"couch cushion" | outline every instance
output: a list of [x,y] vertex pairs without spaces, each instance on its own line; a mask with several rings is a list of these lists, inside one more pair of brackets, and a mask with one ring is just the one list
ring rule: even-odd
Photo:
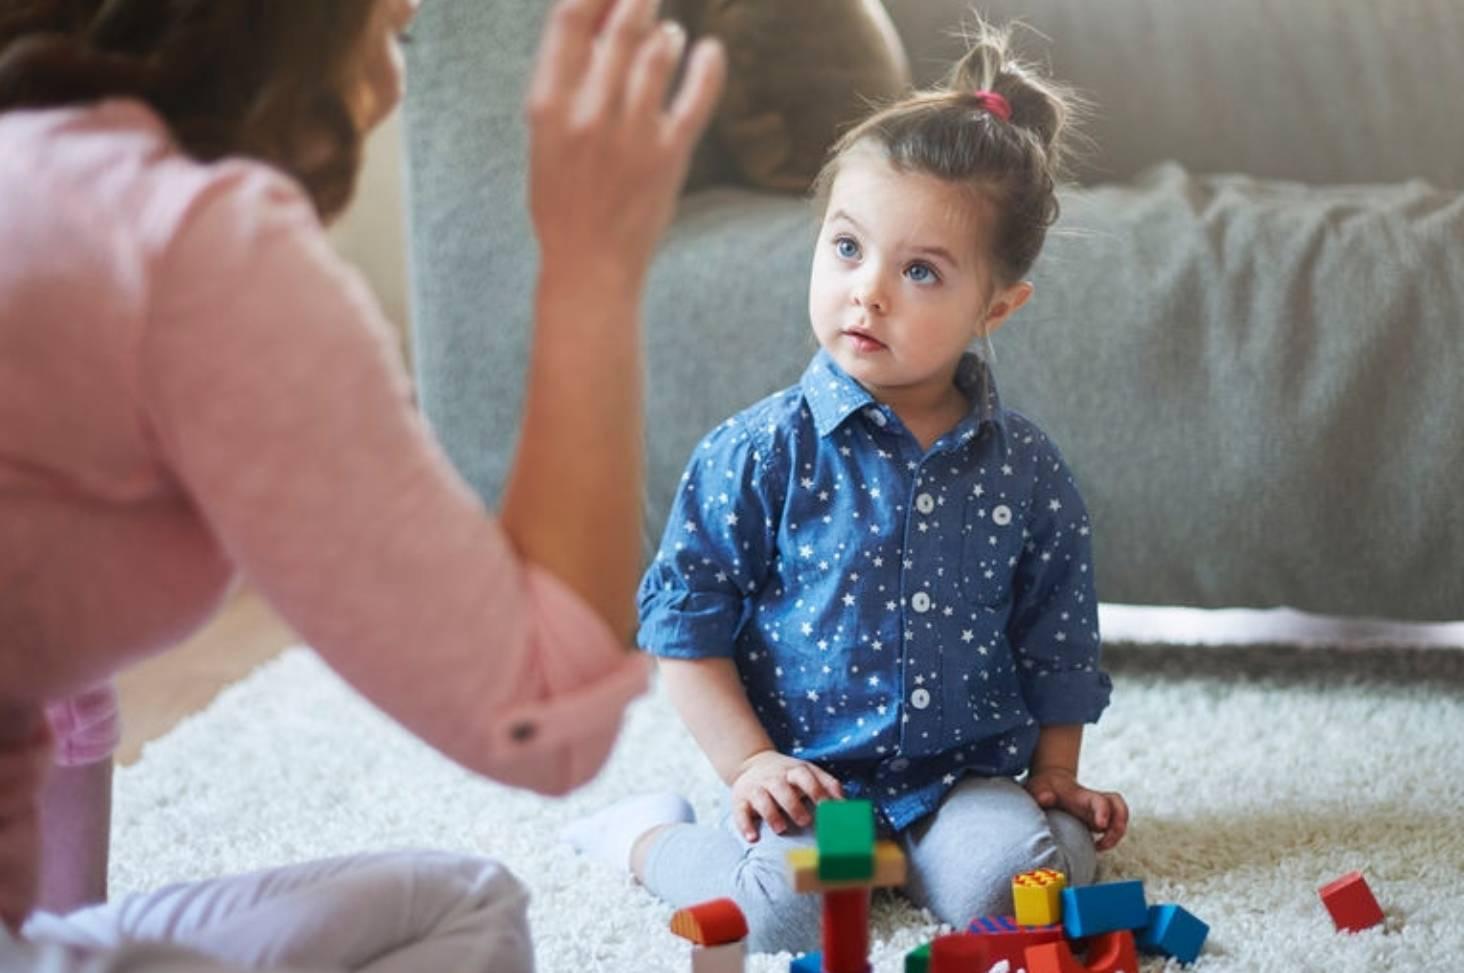
[[1152,169],[1131,184],[1068,193],[1064,218],[1033,273],[1037,293],[998,338],[998,373],[1009,401],[1028,408],[1067,452],[1095,512],[1099,595],[1109,600],[1208,606],[1285,604],[1335,614],[1446,620],[1464,615],[1464,573],[1458,569],[1464,526],[1457,478],[1464,469],[1464,381],[1464,260],[1464,198],[1420,183],[1322,188],[1239,177],[1198,178],[1172,163]]
[[[978,9],[994,22],[1021,20],[1041,33],[1022,46],[1051,66],[1054,76],[1081,88],[1096,102],[1097,112],[1088,127],[1096,145],[1080,174],[1085,183],[1128,178],[1153,163],[1173,159],[1198,172],[1231,172],[1323,183],[1392,182],[1419,176],[1445,188],[1464,190],[1464,115],[1458,92],[1464,89],[1464,5],[1456,0],[1224,0],[983,0]],[[971,0],[885,0],[907,48],[917,84],[937,78],[965,48],[953,29],[972,8]]]

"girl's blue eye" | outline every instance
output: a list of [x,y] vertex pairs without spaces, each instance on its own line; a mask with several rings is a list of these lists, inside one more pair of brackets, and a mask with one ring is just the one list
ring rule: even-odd
[[835,248],[837,253],[841,258],[848,259],[853,259],[857,257],[859,253],[859,249],[857,243],[848,237],[840,237],[835,240]]
[[917,283],[923,283],[932,282],[938,280],[938,276],[930,265],[922,263],[915,263],[910,266],[906,272],[910,279]]

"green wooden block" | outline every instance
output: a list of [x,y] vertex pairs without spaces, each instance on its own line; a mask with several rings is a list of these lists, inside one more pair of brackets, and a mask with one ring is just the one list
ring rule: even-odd
[[905,955],[904,962],[904,973],[930,973],[931,944],[927,943],[912,950]]
[[872,804],[868,799],[839,801],[822,801],[815,808],[815,830],[818,852],[818,874],[821,881],[871,879],[874,874],[875,827]]

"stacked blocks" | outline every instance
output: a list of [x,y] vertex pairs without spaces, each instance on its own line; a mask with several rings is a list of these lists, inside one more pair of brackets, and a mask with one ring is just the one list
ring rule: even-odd
[[1009,971],[1015,971],[1025,966],[1025,950],[1030,946],[1062,941],[1063,937],[1061,924],[1052,924],[1040,926],[1022,926],[1008,916],[984,916],[972,920],[966,931],[986,943],[989,964],[993,965],[1001,960],[1007,960]]
[[1012,881],[1012,891],[1016,923],[1023,926],[1045,926],[1060,922],[1061,910],[1060,894],[1066,886],[1066,876],[1052,869],[1043,868],[1018,874]]
[[670,923],[672,933],[693,942],[692,961],[692,973],[740,973],[744,970],[745,950],[744,940],[749,930],[745,917],[733,899],[722,898],[701,903],[675,912]]
[[1319,894],[1339,931],[1357,932],[1384,922],[1384,915],[1365,879],[1359,871],[1352,871],[1319,889]]
[[824,801],[815,808],[815,832],[818,855],[818,878],[823,881],[869,880],[874,874],[875,832],[872,803],[867,800]]
[[986,973],[993,961],[989,959],[987,948],[981,938],[967,933],[958,933],[937,937],[930,945],[931,966],[930,973]]
[[791,962],[792,973],[868,973],[868,913],[871,888],[904,884],[907,864],[897,844],[887,841],[876,842],[872,804],[868,800],[822,801],[815,808],[816,847],[792,850],[787,857],[790,883],[797,893],[817,892],[823,896],[822,952],[808,954]]
[[1079,939],[1110,931],[1128,929],[1141,929],[1148,924],[1148,910],[1141,881],[1133,880],[1099,884],[1076,888],[1063,888],[1062,893],[1061,919],[1066,936],[1071,939]]
[[1153,953],[1177,959],[1182,965],[1192,963],[1198,956],[1209,931],[1208,925],[1177,904],[1150,906],[1148,920],[1137,941],[1138,948],[1145,953]]

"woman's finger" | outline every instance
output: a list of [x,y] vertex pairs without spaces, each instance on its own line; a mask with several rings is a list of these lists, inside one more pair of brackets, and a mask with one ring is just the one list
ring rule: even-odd
[[584,73],[592,53],[595,36],[604,16],[615,0],[559,0],[549,12],[541,39],[529,92],[528,102],[531,112],[542,112],[562,97],[567,97]]
[[704,38],[696,43],[689,58],[685,74],[668,113],[667,124],[671,143],[688,154],[691,147],[705,127],[721,95],[726,72],[726,55],[721,43],[714,38]]
[[626,103],[626,116],[633,123],[658,119],[662,113],[667,91],[676,66],[684,50],[686,39],[685,30],[675,21],[664,21],[643,43],[631,68]]
[[585,81],[586,111],[591,118],[607,114],[618,115],[627,95],[627,73],[635,55],[646,41],[654,26],[657,0],[616,0],[616,5],[603,32],[596,42],[592,65]]

